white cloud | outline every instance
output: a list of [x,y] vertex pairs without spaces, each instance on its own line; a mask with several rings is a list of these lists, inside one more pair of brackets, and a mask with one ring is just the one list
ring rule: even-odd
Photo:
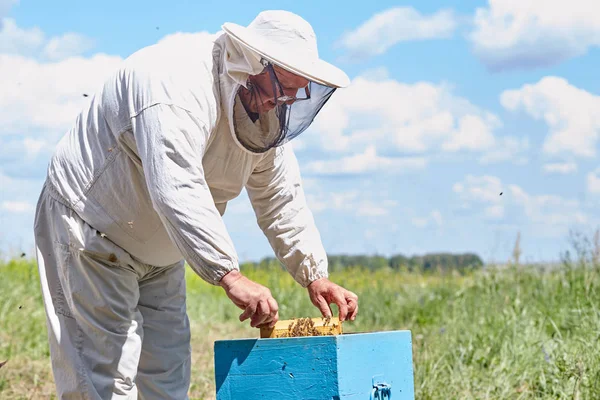
[[0,188],[3,188],[0,192],[1,198],[2,200],[11,201],[21,200],[27,196],[30,196],[32,192],[36,194],[33,196],[37,198],[37,192],[41,187],[43,180],[39,180],[21,179],[8,176],[1,168],[0,171]]
[[410,220],[414,226],[418,228],[424,228],[430,226],[434,226],[441,227],[443,224],[443,219],[440,210],[433,210],[425,217],[414,217]]
[[432,220],[436,225],[441,226],[443,223],[443,219],[441,213],[437,210],[435,210],[431,212],[430,216]]
[[39,28],[21,29],[12,18],[3,18],[0,32],[0,76],[9,77],[3,81],[0,93],[0,134],[8,139],[1,140],[0,159],[15,158],[17,153],[23,156],[23,161],[30,161],[36,158],[40,153],[52,150],[55,143],[70,127],[79,111],[89,104],[90,98],[83,97],[83,93],[93,93],[108,73],[114,69],[121,58],[99,54],[91,58],[73,57],[91,43],[82,36],[70,33],[47,39]]
[[311,129],[317,132],[306,134],[303,138],[308,147],[311,144],[326,150],[342,152],[377,144],[378,148],[395,149],[400,152],[451,151],[484,151],[492,148],[497,144],[492,133],[502,124],[495,115],[479,108],[463,98],[453,95],[448,85],[436,85],[426,82],[407,84],[391,79],[378,78],[374,80],[363,76],[355,78],[349,87],[337,93],[318,115]]
[[554,155],[564,153],[571,153],[578,156],[591,157],[596,156],[596,147],[600,130],[600,97],[571,85],[563,78],[549,76],[542,78],[537,84],[527,84],[518,89],[504,91],[501,95],[500,101],[505,108],[511,111],[523,110],[536,120],[543,119],[549,128],[549,133],[543,145],[543,152]]
[[38,52],[43,45],[44,41],[44,33],[38,28],[34,28],[26,30],[19,28],[14,20],[9,18],[3,18],[1,22],[0,39],[0,53],[9,54],[13,54],[32,55]]
[[587,182],[587,189],[590,193],[594,193],[595,194],[600,193],[600,168],[597,168],[597,169],[588,173],[586,178]]
[[1,205],[2,210],[7,211],[11,213],[23,213],[30,212],[34,210],[34,206],[28,202],[12,201],[4,201]]
[[478,160],[483,164],[489,164],[501,162],[511,161],[515,164],[520,165],[524,164],[528,162],[527,156],[525,154],[529,149],[529,139],[526,137],[522,138],[512,137],[502,137],[496,139],[494,146],[485,152]]
[[33,233],[32,229],[34,222],[35,207],[43,184],[43,179],[36,180],[11,177],[4,173],[0,165],[0,223],[3,229],[0,229],[0,252],[4,252],[9,249],[29,249],[33,242]]
[[335,193],[331,193],[329,197],[329,201],[330,207],[337,210],[341,210],[353,208],[354,201],[358,196],[358,191],[351,191],[349,192]]
[[499,178],[492,176],[478,176],[468,175],[463,182],[456,183],[453,187],[453,192],[464,195],[470,199],[483,202],[496,203],[500,203],[501,201],[498,196],[502,191],[502,184]]
[[32,211],[34,209],[33,205],[37,200],[44,180],[21,179],[8,176],[0,169],[0,194],[0,216],[2,211],[10,213],[23,213]]
[[324,199],[320,197],[307,194],[306,197],[308,206],[312,213],[319,213],[325,210],[327,210],[328,206],[328,204]]
[[516,203],[522,206],[527,216],[534,223],[542,225],[546,224],[550,226],[552,225],[567,226],[574,222],[578,224],[587,222],[588,217],[583,213],[579,211],[579,201],[571,199],[566,199],[556,195],[529,195],[523,189],[516,185],[509,185],[510,195],[515,199]]
[[456,151],[462,149],[475,150],[489,148],[494,144],[494,137],[492,131],[497,122],[496,117],[490,117],[487,122],[479,116],[471,115],[466,115],[459,119],[457,132],[452,135],[450,139],[443,144],[442,149],[449,151]]
[[23,144],[27,158],[35,158],[42,150],[48,146],[47,141],[43,140],[26,137],[23,141]]
[[366,239],[371,239],[375,238],[377,234],[377,230],[371,229],[367,229],[364,231],[364,235]]
[[474,47],[474,51],[491,70],[498,70],[525,67],[549,66],[572,57],[584,54],[591,46],[600,46],[600,3],[596,0],[572,0],[567,3],[560,0],[489,0],[487,7],[477,9],[474,18],[475,28],[470,37]]
[[402,41],[409,41],[451,37],[457,25],[455,17],[451,10],[442,10],[430,15],[424,16],[412,7],[395,7],[376,14],[356,29],[343,35],[340,41],[342,46],[348,50],[353,57],[366,57],[385,53],[389,48]]
[[0,16],[4,16],[7,11],[14,5],[18,4],[19,2],[19,0],[0,0]]
[[8,13],[11,7],[19,3],[19,0],[0,0],[0,29],[2,29],[3,24],[3,20],[6,15],[8,15]]
[[523,223],[524,218],[543,235],[563,235],[566,230],[574,225],[587,224],[590,218],[581,209],[579,202],[573,199],[568,199],[555,195],[531,195],[517,185],[512,184],[504,185],[499,178],[492,176],[477,176],[468,175],[463,182],[458,182],[453,186],[453,190],[467,206],[477,204],[482,207],[484,216],[490,219],[497,220],[512,217]]
[[464,181],[453,185],[453,191],[458,194],[466,206],[472,202],[478,203],[484,205],[484,215],[491,219],[500,219],[504,214],[504,205],[500,193],[503,192],[502,184],[499,178],[492,176],[483,176],[477,177],[469,174]]
[[384,157],[377,155],[375,146],[369,146],[364,153],[360,153],[352,156],[344,157],[338,160],[328,161],[312,161],[306,166],[306,171],[318,174],[328,175],[345,174],[358,174],[372,172],[400,173],[405,171],[424,168],[427,164],[426,158],[420,157],[414,157],[394,158]]
[[543,165],[543,169],[546,173],[567,174],[573,173],[577,171],[577,164],[573,162],[566,162],[562,163],[548,163]]
[[370,201],[364,201],[358,205],[357,210],[357,215],[360,216],[373,217],[377,217],[384,216],[389,214],[389,209],[398,204],[394,201],[390,201],[382,203],[377,203]]
[[[4,82],[0,96],[0,124],[3,128],[2,134],[19,134],[43,131],[52,132],[49,139],[53,140],[63,135],[74,122],[77,115],[89,102],[92,94],[101,84],[107,75],[114,70],[121,61],[120,57],[99,54],[89,58],[70,58],[59,62],[43,63],[23,56],[0,54],[0,76],[8,76],[12,78]],[[87,98],[83,97],[84,92],[91,95]]]
[[484,215],[489,218],[492,219],[499,219],[503,217],[504,215],[504,207],[505,206],[497,204],[499,205],[493,205],[485,207],[484,211]]
[[429,219],[425,218],[414,217],[411,221],[414,226],[418,228],[423,228],[427,226],[428,220]]
[[294,152],[299,152],[304,150],[305,148],[306,150],[306,145],[304,141],[300,138],[294,138],[293,140],[289,142]]
[[214,40],[221,32],[211,33],[204,31],[200,32],[177,32],[169,34],[160,39],[157,43],[163,45],[167,45],[172,48],[176,46],[183,46],[184,51],[190,48],[188,44],[193,45],[200,39]]
[[50,60],[58,60],[67,58],[71,56],[81,54],[89,49],[93,46],[93,41],[83,36],[73,33],[66,33],[59,37],[52,37],[45,46],[42,53],[44,57]]
[[371,81],[384,81],[390,79],[390,73],[387,67],[383,66],[376,67],[365,70],[361,73],[361,76],[366,77]]
[[5,169],[11,173],[17,173],[21,176],[28,176],[33,173],[36,176],[41,175],[45,170],[45,162],[55,146],[44,139],[39,139],[29,136],[23,137],[19,135],[13,136],[5,136],[7,140],[0,136],[0,169],[3,165]]
[[321,185],[318,179],[314,178],[304,177],[302,177],[302,185],[304,190],[318,190],[321,186]]
[[315,191],[307,191],[307,202],[312,212],[319,213],[328,210],[340,211],[360,217],[382,217],[388,215],[393,208],[397,206],[397,201],[383,198],[379,195],[376,200],[371,199],[367,193],[356,191],[333,192]]
[[60,36],[46,38],[45,33],[36,27],[26,29],[20,28],[16,23],[14,19],[8,18],[3,18],[0,27],[0,53],[18,55],[44,60],[56,61],[79,55],[91,48],[94,45],[92,40],[76,33],[66,33]]
[[356,208],[356,203],[355,201],[359,194],[357,191],[335,192],[328,192],[328,193],[318,190],[307,191],[306,198],[307,196],[307,202],[311,210],[316,213],[326,210],[351,211]]

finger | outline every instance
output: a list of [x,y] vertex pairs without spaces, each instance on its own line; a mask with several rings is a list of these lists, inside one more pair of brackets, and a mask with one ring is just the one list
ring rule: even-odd
[[251,326],[256,327],[261,324],[265,323],[270,317],[270,312],[268,302],[264,300],[259,301],[259,302],[255,312],[251,319]]
[[266,305],[264,301],[260,301],[257,305],[256,311],[252,317],[251,320],[251,325],[252,327],[256,327],[264,323],[268,316],[268,310],[264,310],[269,307]]
[[324,297],[319,295],[315,300],[316,300],[316,305],[322,314],[324,318],[331,318],[333,314],[328,302],[326,301]]
[[267,299],[268,305],[269,305],[270,313],[269,318],[264,322],[267,323],[271,327],[275,325],[275,324],[278,320],[278,306],[277,301],[273,298],[272,297]]
[[270,328],[273,328],[275,326],[279,319],[279,314],[277,311],[275,315],[273,318],[273,319],[269,325]]
[[277,311],[274,316],[270,319],[257,326],[257,328],[261,328],[266,327],[271,328],[275,327],[276,324],[279,319],[279,314]]
[[256,310],[256,304],[250,304],[245,308],[244,312],[240,315],[239,320],[242,322],[254,315]]
[[347,290],[346,298],[348,306],[349,318],[350,320],[354,321],[358,312],[358,296],[352,292],[348,291]]
[[345,298],[340,291],[336,291],[333,296],[333,299],[339,310],[339,317],[340,321],[345,321],[346,318],[348,313],[348,306]]
[[267,300],[270,309],[270,313],[271,317],[274,317],[278,312],[278,304],[276,300],[272,297],[269,297]]
[[352,299],[348,299],[347,303],[348,305],[348,311],[349,315],[348,318],[352,321],[354,321],[358,312],[358,302]]
[[256,326],[259,328],[266,327],[270,327],[270,328],[274,327],[279,318],[278,309],[278,305],[276,301],[273,297],[269,297],[266,301],[268,305],[270,310],[269,314],[265,320]]
[[348,290],[345,290],[346,296],[348,298],[350,298],[357,301],[358,299],[358,295],[355,294],[355,293]]

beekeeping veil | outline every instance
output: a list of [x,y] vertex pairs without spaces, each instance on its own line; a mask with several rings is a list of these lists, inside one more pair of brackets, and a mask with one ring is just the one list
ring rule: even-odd
[[[318,54],[316,36],[311,26],[302,18],[292,13],[284,11],[266,11],[260,13],[247,28],[233,23],[225,23],[222,28],[226,35],[226,54],[224,58],[224,69],[228,76],[235,81],[235,97],[232,102],[232,129],[236,142],[252,153],[262,153],[272,148],[286,143],[304,131],[311,124],[315,117],[337,88],[346,87],[350,82],[345,73],[336,67],[320,59]],[[286,74],[293,73],[307,86],[299,87],[296,93],[290,93],[290,88],[282,83],[281,68]],[[258,87],[248,80],[249,76],[263,74],[263,82],[267,82],[268,90]],[[246,90],[245,97],[246,108],[240,97],[240,90]],[[265,110],[257,105],[268,104]]]

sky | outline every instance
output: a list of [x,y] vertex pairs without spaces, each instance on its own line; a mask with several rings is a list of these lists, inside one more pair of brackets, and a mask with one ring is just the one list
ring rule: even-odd
[[[487,262],[504,262],[510,258],[518,232],[521,237],[522,260],[530,262],[555,261],[569,248],[572,231],[591,237],[600,224],[600,171],[598,147],[600,127],[600,3],[596,0],[503,0],[446,2],[429,0],[400,2],[246,1],[211,2],[183,1],[54,1],[0,0],[0,253],[7,254],[32,251],[35,207],[53,149],[85,106],[104,78],[134,51],[179,33],[218,33],[224,21],[247,25],[264,9],[284,9],[299,14],[311,24],[317,36],[320,57],[344,70],[352,80],[350,86],[337,91],[308,130],[292,142],[300,163],[306,194],[328,254],[416,255],[434,252],[475,252]],[[241,260],[256,260],[274,254],[257,225],[245,192],[229,204],[224,218]]]

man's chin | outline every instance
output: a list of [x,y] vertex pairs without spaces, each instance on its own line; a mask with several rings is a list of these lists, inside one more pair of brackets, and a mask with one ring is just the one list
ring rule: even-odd
[[265,105],[258,108],[258,111],[254,111],[257,112],[259,114],[263,114],[267,113],[271,111],[276,107],[272,105]]
[[251,113],[258,114],[260,114],[259,115],[268,113],[274,109],[276,107],[269,105],[265,105],[267,106],[262,106],[258,107],[254,106],[246,107],[247,111]]

